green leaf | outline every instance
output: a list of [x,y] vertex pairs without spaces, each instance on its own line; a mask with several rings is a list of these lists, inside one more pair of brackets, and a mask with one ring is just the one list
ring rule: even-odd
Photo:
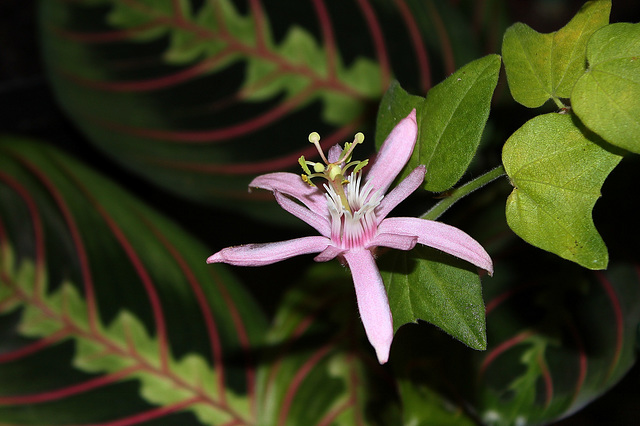
[[376,363],[374,350],[367,341],[362,324],[358,316],[352,280],[349,273],[336,262],[314,265],[284,297],[278,309],[272,326],[266,336],[266,343],[269,348],[265,356],[265,361],[258,370],[257,387],[259,402],[258,416],[260,425],[315,425],[319,424],[352,425],[361,423],[366,418],[366,424],[399,424],[398,419],[393,417],[397,403],[391,388],[386,380],[380,380],[381,367]]
[[393,318],[395,332],[403,325],[423,320],[435,325],[470,347],[483,351],[486,347],[485,322],[481,283],[475,267],[470,267],[466,262],[425,246],[420,246],[409,252],[394,251],[379,259],[380,270],[386,287]]
[[487,309],[487,330],[492,342],[486,352],[482,353],[477,365],[478,413],[486,425],[548,424],[574,413],[607,391],[623,377],[635,363],[635,330],[640,319],[640,289],[637,265],[613,262],[606,272],[595,272],[580,268],[576,265],[552,260],[537,268],[526,267],[530,262],[522,262],[531,250],[519,250],[525,256],[508,257],[509,262],[486,291]]
[[604,148],[598,138],[577,127],[571,115],[553,113],[539,116],[527,122],[510,137],[503,147],[503,164],[514,188],[507,201],[506,210],[507,221],[512,230],[527,242],[590,269],[605,269],[608,262],[607,248],[595,227],[590,213],[600,195],[600,189],[607,176],[621,160],[621,156]]
[[380,103],[378,110],[376,124],[375,145],[378,150],[381,147],[387,137],[395,126],[414,109],[418,110],[423,107],[425,98],[410,94],[402,88],[398,82],[394,80],[385,93]]
[[541,106],[549,99],[568,98],[575,83],[585,70],[585,58],[587,41],[596,30],[608,24],[611,5],[611,1],[597,0],[586,3],[577,13],[569,23],[556,32],[543,34],[522,23],[517,23],[508,28],[504,35],[502,52],[509,88],[514,99],[526,107],[533,108]]
[[472,426],[476,424],[471,418],[466,416],[456,407],[439,393],[424,385],[418,385],[408,380],[402,380],[399,384],[399,388],[402,400],[404,416],[403,419],[405,425],[426,426],[436,425],[443,426]]
[[572,108],[587,127],[612,144],[636,153],[640,152],[640,24],[619,23],[604,27],[593,35],[587,47],[587,59],[589,67],[576,84],[571,96]]
[[475,154],[488,118],[492,96],[497,83],[501,61],[499,55],[488,55],[464,66],[428,92],[423,108],[420,109],[418,119],[419,132],[416,146],[402,177],[419,165],[425,165],[427,170],[424,187],[428,191],[441,192],[451,188],[464,174]]
[[224,267],[204,263],[211,251],[173,224],[111,182],[49,146],[18,138],[0,137],[0,354],[0,424],[87,424],[108,423],[137,424],[146,419],[178,424],[211,424],[254,421],[255,396],[251,347],[261,341],[267,325],[258,306]]
[[[377,103],[397,69],[414,87],[428,71],[415,55],[425,56],[420,37],[402,29],[410,23],[397,7],[376,6],[364,21],[355,7],[347,11],[293,0],[277,3],[257,1],[245,6],[230,0],[209,1],[177,0],[80,0],[72,2],[40,2],[43,58],[58,100],[86,137],[113,160],[160,187],[193,201],[241,211],[264,220],[290,222],[290,216],[276,205],[272,195],[262,191],[247,192],[248,184],[258,174],[298,169],[297,159],[303,154],[309,158],[317,152],[305,140],[313,129],[321,132],[325,148],[343,141],[369,122],[371,106]],[[392,64],[391,58],[402,57],[401,65]],[[384,12],[384,27],[377,22]],[[393,53],[386,42],[393,38]],[[358,26],[342,24],[358,20]],[[364,51],[351,46],[368,46]]]

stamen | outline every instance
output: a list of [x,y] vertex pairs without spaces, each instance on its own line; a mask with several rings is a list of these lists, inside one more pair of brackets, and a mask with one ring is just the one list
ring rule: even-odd
[[[364,135],[360,132],[355,135],[352,143],[346,143],[339,156],[336,151],[340,149],[338,145],[334,146],[330,152],[329,158],[336,160],[330,163],[322,151],[319,141],[321,136],[316,132],[311,132],[308,138],[310,143],[314,144],[326,166],[323,163],[307,161],[302,155],[298,161],[306,175],[302,175],[303,181],[312,186],[316,186],[312,183],[312,179],[316,177],[321,177],[326,179],[339,198],[342,206],[346,211],[351,212],[352,208],[349,203],[345,192],[344,185],[349,183],[344,176],[349,168],[353,168],[352,177],[368,164],[368,160],[351,162],[351,156],[356,145],[363,143],[364,139]],[[312,173],[310,167],[314,168]]]
[[363,143],[364,139],[363,133],[359,132],[354,136],[354,141],[350,144],[347,143],[340,159],[336,163],[338,164],[347,162],[350,158],[355,147],[359,144]]
[[329,162],[326,158],[323,152],[319,143],[320,139],[320,137],[318,133],[317,132],[313,132],[309,134],[308,140],[313,144],[314,144],[322,159],[326,164],[329,164]]

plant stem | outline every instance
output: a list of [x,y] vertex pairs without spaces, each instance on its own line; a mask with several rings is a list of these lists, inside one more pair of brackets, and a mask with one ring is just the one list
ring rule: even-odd
[[437,219],[455,203],[472,192],[478,189],[496,179],[506,174],[504,167],[501,165],[450,192],[447,197],[442,200],[421,216],[422,219],[433,220]]
[[557,107],[561,110],[565,109],[566,107],[562,101],[558,98],[556,97],[552,97],[553,100]]

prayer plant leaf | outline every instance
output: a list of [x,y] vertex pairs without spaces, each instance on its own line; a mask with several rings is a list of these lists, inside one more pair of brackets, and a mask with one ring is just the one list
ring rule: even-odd
[[584,72],[586,67],[585,58],[587,42],[595,31],[608,24],[611,2],[607,0],[597,0],[585,3],[569,23],[556,32],[543,34],[522,23],[517,23],[508,28],[504,35],[502,52],[509,88],[514,99],[521,104],[530,108],[540,107],[550,99],[569,98],[575,83]]
[[[230,0],[78,0],[40,2],[40,28],[44,62],[57,99],[86,137],[113,160],[161,188],[198,202],[237,209],[265,220],[289,220],[267,192],[259,191],[247,192],[247,184],[257,175],[275,171],[299,171],[297,161],[301,154],[312,160],[317,151],[305,141],[312,130],[321,133],[323,149],[352,139],[354,133],[370,129],[373,109],[394,77],[422,93],[429,89],[432,76],[453,73],[457,64],[476,56],[480,50],[478,33],[468,23],[472,19],[485,28],[481,32],[497,30],[475,16],[489,16],[480,5],[476,14],[448,4],[435,6],[421,2],[347,1],[342,3],[301,0],[239,2]],[[447,57],[432,68],[429,59]]]
[[419,246],[409,252],[394,251],[383,256],[378,262],[387,292],[392,313],[395,332],[404,324],[423,320],[435,325],[473,349],[484,350],[486,346],[484,307],[481,284],[476,268],[463,261],[436,250],[423,246]]
[[336,262],[313,265],[298,285],[293,287],[284,297],[265,342],[269,349],[265,355],[265,361],[257,373],[260,425],[330,425],[381,424],[402,424],[397,415],[397,400],[392,389],[381,374],[383,367],[378,365],[374,350],[367,341],[361,322],[358,317],[352,280],[348,273]]
[[50,146],[23,139],[4,137],[0,140],[0,424],[147,424],[152,421],[176,424],[247,424],[255,422],[256,395],[253,347],[261,340],[267,324],[258,306],[224,267],[204,264],[210,251],[167,220],[112,183]]
[[576,114],[586,126],[610,143],[635,153],[640,153],[640,24],[618,23],[603,28],[595,33],[587,46],[588,69],[576,84],[571,96],[572,106]]
[[608,253],[604,242],[595,228],[591,212],[597,200],[601,195],[600,190],[605,179],[620,161],[621,156],[602,146],[603,142],[595,135],[576,126],[576,119],[569,114],[552,113],[535,117],[513,133],[504,145],[502,157],[504,166],[514,188],[507,201],[506,208],[507,221],[512,230],[527,242],[590,269],[606,269],[608,261]]
[[404,416],[403,420],[405,425],[427,426],[431,425],[448,426],[472,426],[476,425],[473,420],[448,400],[444,398],[442,394],[432,389],[425,385],[420,385],[410,380],[403,380],[399,382],[399,390],[401,397]]
[[[568,263],[555,262],[533,272],[526,262],[496,269],[496,278],[486,290],[487,310],[487,332],[492,341],[487,350],[481,354],[477,368],[477,410],[485,425],[521,424],[548,424],[574,413],[607,391],[625,375],[635,362],[635,331],[640,320],[640,278],[637,265],[613,262],[607,271],[589,271]],[[515,272],[518,264],[522,273]]]

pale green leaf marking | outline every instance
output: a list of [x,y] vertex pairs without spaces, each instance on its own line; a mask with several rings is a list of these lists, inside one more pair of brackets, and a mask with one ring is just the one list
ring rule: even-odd
[[380,67],[375,61],[363,57],[357,58],[348,66],[344,65],[338,51],[332,58],[332,49],[325,49],[307,29],[296,26],[291,27],[280,42],[275,41],[266,15],[262,9],[251,10],[245,15],[240,14],[230,0],[206,2],[195,13],[189,0],[181,0],[177,3],[172,0],[124,2],[111,0],[112,9],[108,16],[108,23],[117,28],[134,29],[130,38],[139,42],[146,42],[163,37],[168,37],[169,45],[162,58],[170,64],[179,65],[208,62],[208,72],[215,72],[241,60],[246,63],[245,79],[238,95],[244,100],[257,102],[283,96],[282,103],[295,98],[297,108],[320,99],[324,102],[323,119],[330,123],[339,125],[349,122],[361,114],[365,106],[363,101],[378,99],[383,91]]
[[575,124],[572,115],[554,114],[540,115],[526,123],[509,138],[503,149],[503,164],[514,188],[507,201],[506,211],[507,221],[512,230],[527,242],[590,269],[605,269],[608,262],[607,248],[596,229],[590,214],[600,194],[602,183],[622,158],[587,137]]
[[[18,329],[22,335],[34,338],[45,338],[57,332],[67,331],[68,336],[76,342],[76,352],[73,359],[74,367],[86,372],[100,374],[115,374],[128,371],[120,380],[138,379],[140,386],[140,395],[150,403],[165,406],[182,403],[191,400],[201,399],[201,403],[193,403],[184,408],[193,412],[203,424],[220,424],[237,420],[238,415],[251,412],[247,399],[228,390],[225,394],[227,407],[233,407],[234,412],[230,413],[227,408],[211,402],[219,398],[216,373],[200,355],[188,354],[178,360],[171,358],[166,369],[162,366],[158,357],[158,340],[150,335],[138,318],[128,311],[123,311],[107,326],[99,325],[99,330],[91,330],[87,322],[88,315],[86,303],[73,285],[67,282],[50,294],[43,293],[35,299],[33,293],[33,285],[34,267],[30,261],[24,261],[11,276],[12,282],[0,282],[0,300],[3,314],[22,304],[23,312]],[[20,302],[12,305],[5,303],[5,298]],[[20,297],[11,299],[15,291],[19,291]]]
[[612,144],[636,153],[640,153],[640,24],[619,23],[604,27],[593,35],[587,47],[587,57],[589,68],[575,85],[571,98],[572,105],[576,114],[586,126]]

